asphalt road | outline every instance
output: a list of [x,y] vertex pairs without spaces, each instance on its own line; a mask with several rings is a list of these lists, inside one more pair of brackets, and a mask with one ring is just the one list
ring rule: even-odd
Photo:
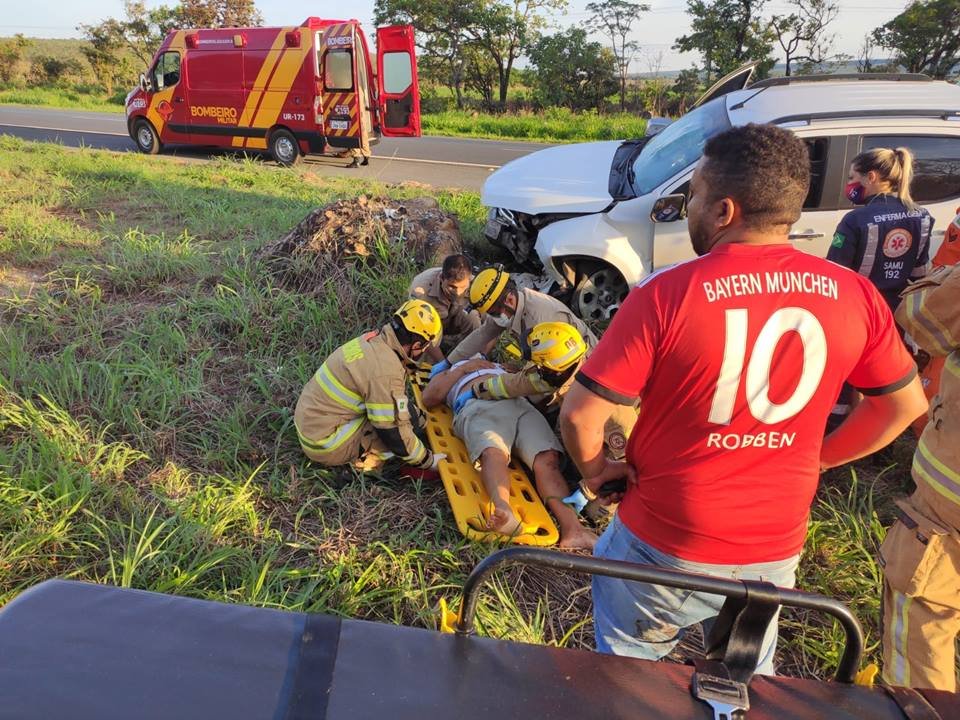
[[[373,148],[374,157],[367,167],[348,169],[344,167],[347,161],[334,157],[308,156],[305,161],[312,172],[323,175],[339,175],[344,174],[389,182],[416,181],[436,186],[479,190],[484,180],[497,168],[513,159],[550,146],[539,143],[430,136],[418,138],[385,138]],[[136,147],[127,134],[124,114],[0,105],[0,133],[13,135],[30,140],[57,142],[74,147],[82,146],[119,151],[137,152]],[[198,148],[170,147],[164,149],[164,154],[199,161],[232,153],[228,151]],[[265,157],[264,161],[272,164],[272,160]]]

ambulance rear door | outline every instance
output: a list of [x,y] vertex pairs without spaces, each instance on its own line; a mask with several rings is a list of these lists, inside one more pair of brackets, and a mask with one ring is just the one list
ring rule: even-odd
[[377,29],[377,70],[378,112],[381,133],[385,136],[421,136],[420,101],[413,29],[411,25],[381,27]]
[[358,62],[357,55],[363,50],[355,45],[354,23],[346,22],[329,25],[317,33],[318,37],[317,49],[319,66],[323,132],[327,142],[331,147],[342,148],[358,147],[361,129],[361,112],[358,93],[359,85],[357,70]]

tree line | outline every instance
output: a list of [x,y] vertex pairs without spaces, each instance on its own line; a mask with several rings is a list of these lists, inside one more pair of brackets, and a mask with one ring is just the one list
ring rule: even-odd
[[[686,0],[691,30],[674,41],[673,50],[697,54],[698,62],[669,80],[662,71],[664,51],[653,52],[630,39],[640,24],[657,21],[648,4],[631,0],[596,0],[586,5],[585,20],[565,29],[556,29],[555,19],[565,17],[569,0],[375,0],[375,23],[410,23],[416,28],[418,60],[425,86],[446,87],[456,109],[506,110],[519,75],[525,88],[524,103],[537,107],[563,106],[573,109],[642,109],[655,114],[682,114],[703,89],[743,63],[756,62],[756,76],[766,77],[779,57],[783,58],[785,74],[827,72],[853,61],[861,73],[905,70],[943,78],[954,78],[960,70],[960,0],[914,0],[897,16],[866,34],[857,57],[834,52],[839,0],[787,0],[787,12],[768,13],[769,0]],[[141,0],[125,0],[124,16],[78,27],[87,39],[81,51],[98,83],[111,95],[116,86],[124,87],[142,66],[146,66],[167,32],[174,28],[259,26],[263,22],[254,0],[191,0],[150,8]],[[84,72],[77,61],[37,58],[28,74],[30,81],[41,85]],[[0,40],[0,83],[12,83],[29,41],[21,36]],[[631,78],[631,71],[641,70],[641,79]]]

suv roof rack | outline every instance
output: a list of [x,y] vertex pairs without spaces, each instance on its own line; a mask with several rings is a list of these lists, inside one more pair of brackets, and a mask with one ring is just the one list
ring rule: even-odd
[[842,73],[840,74],[827,74],[769,78],[750,84],[750,88],[762,88],[812,82],[839,81],[855,80],[860,81],[890,81],[913,82],[932,82],[933,78],[921,73]]

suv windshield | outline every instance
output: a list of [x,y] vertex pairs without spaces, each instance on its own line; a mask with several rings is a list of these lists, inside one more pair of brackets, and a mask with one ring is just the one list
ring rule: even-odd
[[645,195],[698,160],[708,139],[731,127],[724,97],[720,97],[694,110],[668,126],[649,141],[635,160],[633,186],[637,196]]

